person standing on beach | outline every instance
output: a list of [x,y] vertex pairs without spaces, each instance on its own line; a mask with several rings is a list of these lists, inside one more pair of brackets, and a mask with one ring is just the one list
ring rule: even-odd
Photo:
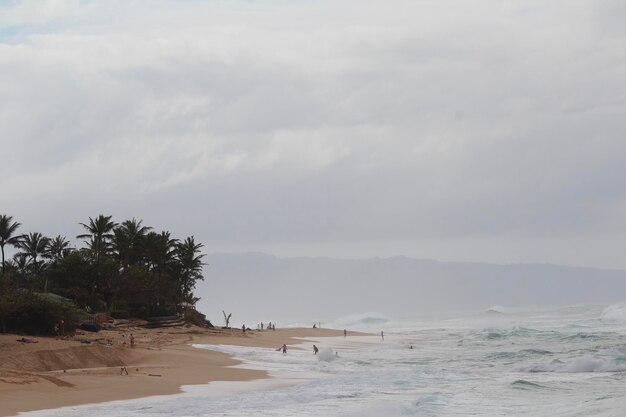
[[347,336],[347,331],[345,328],[343,332],[344,334],[344,338],[348,337]]
[[381,329],[381,338],[383,342],[384,340],[384,333]]
[[313,351],[316,356],[319,350],[316,345],[313,345]]
[[242,331],[245,335],[246,329],[245,324],[243,324],[242,327]]
[[287,353],[287,348],[286,344],[283,344],[282,349],[282,353],[285,354]]

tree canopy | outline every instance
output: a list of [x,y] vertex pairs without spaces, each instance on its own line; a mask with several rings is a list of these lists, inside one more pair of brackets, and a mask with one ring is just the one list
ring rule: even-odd
[[[78,225],[83,227],[83,232],[75,237],[84,243],[81,247],[74,247],[66,237],[60,235],[50,238],[37,231],[18,236],[17,231],[21,224],[14,221],[12,216],[0,215],[0,247],[2,251],[2,272],[0,276],[0,316],[5,317],[3,311],[14,311],[15,299],[23,300],[25,294],[45,294],[52,293],[70,300],[75,305],[89,312],[99,312],[103,311],[139,317],[180,313],[183,305],[194,304],[198,300],[193,293],[197,280],[203,280],[202,244],[196,242],[193,236],[180,239],[172,237],[169,231],[157,231],[134,218],[117,223],[110,217],[101,214]],[[16,249],[11,259],[5,259],[5,248],[8,244]]]

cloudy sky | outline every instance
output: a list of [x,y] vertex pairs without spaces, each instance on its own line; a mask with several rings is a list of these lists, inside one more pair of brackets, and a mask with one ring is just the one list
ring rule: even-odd
[[250,0],[246,1],[152,0],[46,0],[0,1],[0,211],[23,223],[22,230],[73,236],[81,232],[78,223],[103,212],[119,221],[133,217],[181,237],[194,234],[210,251],[263,251],[281,256],[304,255],[358,257],[398,255],[445,260],[554,263],[626,269],[626,3],[619,0],[491,1]]

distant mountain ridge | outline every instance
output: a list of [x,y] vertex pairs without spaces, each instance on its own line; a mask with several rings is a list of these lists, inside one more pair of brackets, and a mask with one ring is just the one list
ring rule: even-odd
[[262,253],[212,253],[204,259],[210,265],[205,268],[206,282],[201,285],[197,293],[203,298],[199,305],[204,310],[239,309],[248,314],[261,314],[304,317],[309,317],[313,314],[329,317],[357,312],[376,311],[404,314],[449,310],[486,309],[493,305],[521,306],[528,305],[555,305],[589,303],[615,303],[626,299],[626,271],[541,264],[511,264],[505,265],[482,263],[450,262],[416,259],[400,256],[385,258],[353,259],[339,259],[327,257],[304,257],[282,258]]

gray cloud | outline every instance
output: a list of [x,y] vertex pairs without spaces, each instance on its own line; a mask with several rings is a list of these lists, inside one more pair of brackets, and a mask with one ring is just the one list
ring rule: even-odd
[[[0,32],[0,118],[4,159],[0,169],[3,210],[21,220],[26,227],[52,234],[76,228],[76,223],[103,211],[120,218],[136,216],[180,234],[193,234],[213,248],[260,249],[297,244],[301,251],[334,255],[339,242],[350,242],[357,257],[365,244],[391,241],[399,254],[418,256],[423,241],[449,239],[452,254],[442,249],[428,256],[467,259],[457,240],[482,242],[476,260],[527,260],[529,253],[541,261],[581,262],[578,252],[603,235],[626,243],[626,190],[621,169],[626,161],[626,128],[622,120],[626,104],[626,34],[618,23],[626,12],[619,2],[561,1],[530,7],[524,2],[399,2],[393,6],[375,2],[174,2],[79,2],[69,1],[26,1],[0,7],[0,21],[8,30]],[[525,254],[512,253],[494,258],[499,243],[516,238],[548,242],[566,238],[570,250],[559,254],[547,243]],[[608,260],[600,247],[581,261],[594,266],[626,266],[617,256]]]

